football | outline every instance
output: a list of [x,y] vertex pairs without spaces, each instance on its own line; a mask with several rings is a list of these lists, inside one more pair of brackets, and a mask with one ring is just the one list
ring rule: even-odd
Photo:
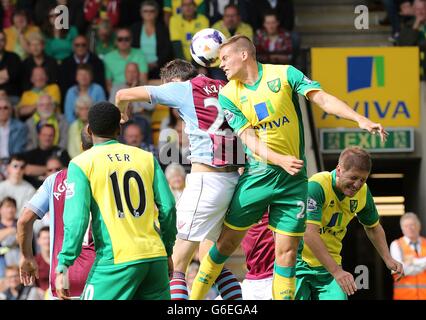
[[193,36],[190,48],[191,54],[194,60],[200,65],[205,67],[218,66],[218,61],[219,47],[227,38],[219,31],[215,29],[211,28],[207,28],[199,31]]

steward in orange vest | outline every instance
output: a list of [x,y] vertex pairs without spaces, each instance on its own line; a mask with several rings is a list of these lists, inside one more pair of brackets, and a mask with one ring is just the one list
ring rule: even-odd
[[[408,275],[401,278],[398,282],[394,281],[394,300],[426,300],[426,269],[424,271],[415,275]],[[413,247],[408,244],[402,236],[397,241],[402,253],[402,261],[405,263],[415,258],[426,258],[426,238],[420,237],[417,243],[417,250],[415,251]],[[418,250],[421,248],[420,252]]]

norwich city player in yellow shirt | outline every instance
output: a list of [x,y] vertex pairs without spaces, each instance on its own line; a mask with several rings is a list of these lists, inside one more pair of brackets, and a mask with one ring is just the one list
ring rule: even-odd
[[356,216],[363,225],[366,233],[389,269],[402,276],[403,272],[402,264],[393,259],[390,254],[384,231],[379,221],[379,216],[372,196],[366,182],[371,170],[371,159],[369,154],[364,150],[358,147],[351,147],[346,149],[341,153],[336,169],[331,172],[321,172],[313,175],[309,180],[308,186],[307,223],[303,246],[299,247],[296,269],[296,299],[307,300],[346,300],[348,295],[354,294],[357,288],[352,274],[342,269],[341,257],[342,241],[346,233],[349,222]]
[[67,298],[67,270],[80,254],[83,240],[90,218],[96,253],[96,258],[89,275],[81,298],[85,300],[128,300],[135,299],[158,300],[170,299],[169,277],[168,273],[173,270],[172,252],[177,232],[175,202],[167,181],[157,161],[152,154],[139,148],[121,144],[115,140],[119,133],[121,115],[119,109],[109,102],[99,102],[91,107],[89,114],[89,132],[92,136],[94,147],[72,159],[68,168],[66,198],[64,212],[64,237],[62,249],[58,256],[56,290],[59,298]]
[[318,83],[309,79],[300,71],[290,65],[271,65],[257,63],[255,48],[251,40],[244,36],[238,35],[228,39],[221,47],[220,52],[221,67],[230,81],[220,92],[219,101],[229,124],[240,137],[245,145],[249,160],[245,170],[239,180],[225,220],[221,236],[203,260],[192,288],[191,299],[202,299],[220,272],[224,263],[239,245],[247,230],[261,219],[263,213],[270,207],[269,228],[275,232],[275,259],[273,286],[273,299],[294,299],[295,291],[295,267],[298,244],[305,231],[305,218],[308,185],[305,164],[302,114],[298,102],[298,94],[302,94],[327,112],[357,122],[359,127],[373,133],[379,133],[384,140],[387,134],[381,125],[373,122],[355,112],[346,103],[323,91]]

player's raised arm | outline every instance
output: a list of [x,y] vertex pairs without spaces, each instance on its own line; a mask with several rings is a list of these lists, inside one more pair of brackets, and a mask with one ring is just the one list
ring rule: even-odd
[[120,89],[116,94],[115,101],[115,105],[119,108],[121,113],[125,113],[128,106],[129,102],[135,101],[150,102],[150,96],[148,92],[145,88],[144,86],[140,86],[131,88],[124,89]]
[[316,104],[329,114],[333,114],[340,117],[357,122],[359,127],[368,131],[373,134],[379,133],[382,141],[386,141],[388,134],[384,129],[380,123],[375,123],[363,116],[357,113],[344,102],[336,97],[324,91],[320,90],[316,90],[307,93],[308,99]]

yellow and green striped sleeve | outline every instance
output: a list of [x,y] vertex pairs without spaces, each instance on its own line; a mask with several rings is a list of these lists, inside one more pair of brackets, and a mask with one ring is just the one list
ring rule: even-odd
[[155,202],[159,211],[159,216],[158,218],[160,225],[161,238],[164,244],[168,256],[171,256],[172,254],[177,232],[176,225],[176,215],[175,200],[165,176],[160,166],[154,157],[154,179],[153,183],[154,199]]
[[379,215],[372,195],[368,187],[367,188],[366,200],[366,204],[365,206],[362,210],[357,213],[357,217],[360,223],[367,227],[375,227],[379,222]]
[[314,181],[308,181],[308,189],[307,212],[307,223],[311,223],[316,224],[321,226],[322,214],[322,208],[325,201],[325,195],[324,191],[322,187],[318,182]]
[[90,216],[91,198],[92,198],[90,184],[86,176],[79,166],[72,162],[69,165],[67,176],[67,185],[66,198],[63,217],[64,227],[64,239],[62,249],[58,256],[58,265],[64,265],[68,267],[72,265],[81,252],[83,239],[89,223]]
[[311,91],[318,90],[322,90],[320,84],[316,81],[311,80],[307,77],[299,70],[293,66],[289,66],[287,70],[287,76],[288,82],[292,89],[299,94],[304,95],[307,99],[307,93]]
[[245,129],[251,125],[248,120],[244,115],[232,101],[225,96],[219,93],[219,103],[223,110],[224,110],[225,118],[230,126],[238,135]]

